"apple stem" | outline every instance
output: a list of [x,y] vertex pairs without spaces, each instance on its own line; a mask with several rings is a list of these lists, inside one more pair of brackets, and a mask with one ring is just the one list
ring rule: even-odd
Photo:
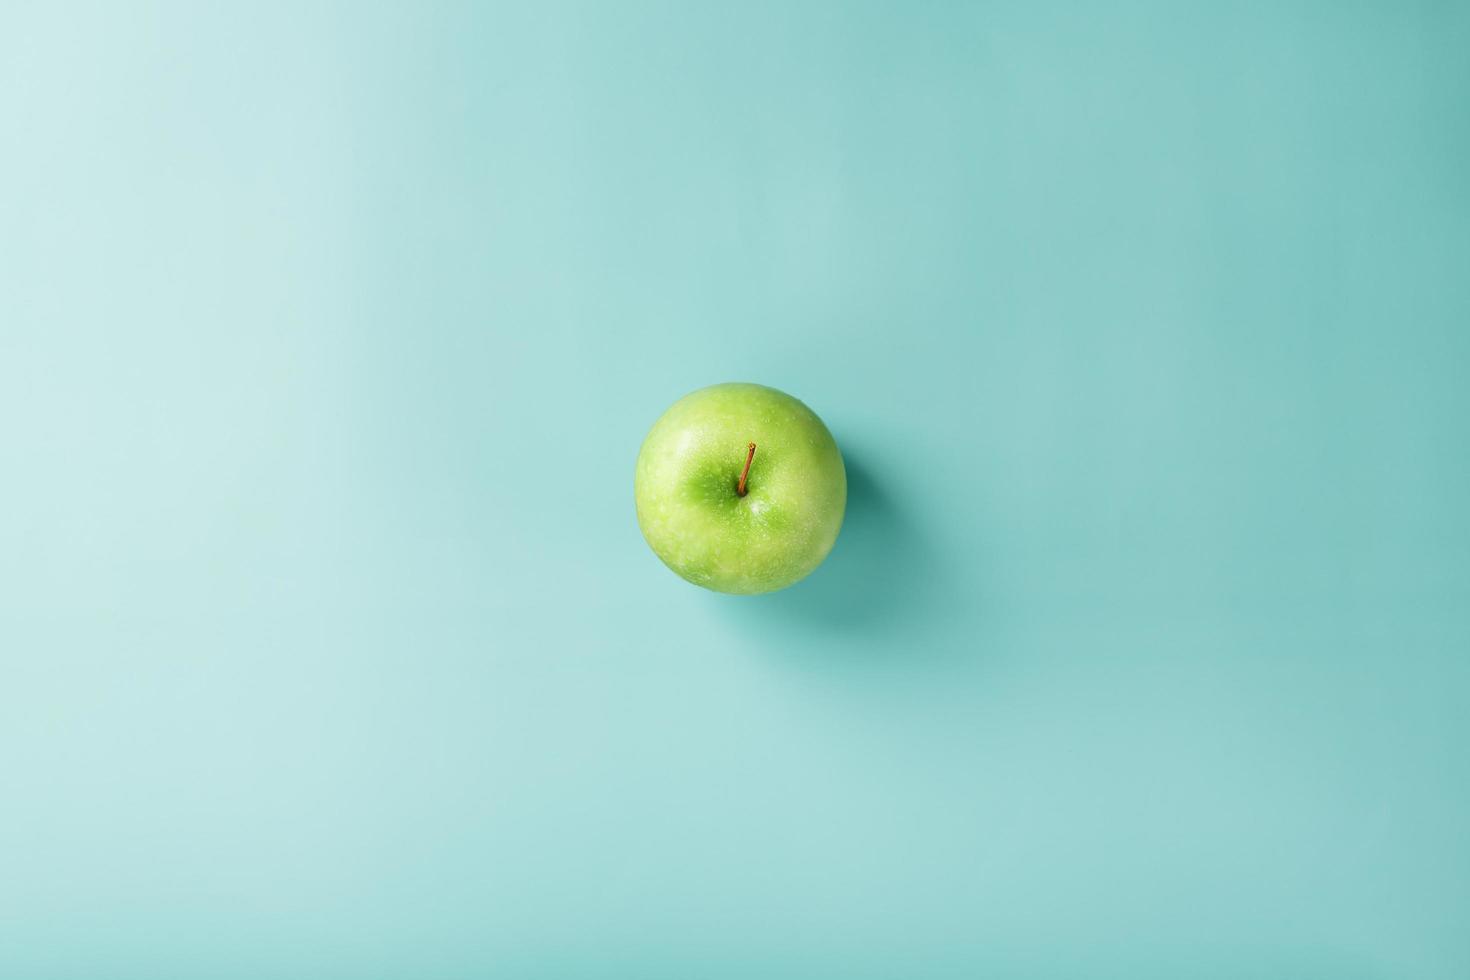
[[747,494],[747,479],[756,450],[756,444],[752,441],[748,446],[748,452],[744,467],[740,475],[737,487],[737,492],[738,496],[743,497]]

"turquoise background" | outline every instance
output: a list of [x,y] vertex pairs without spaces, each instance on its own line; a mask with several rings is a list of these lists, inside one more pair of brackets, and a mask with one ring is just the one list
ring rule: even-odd
[[[8,978],[1316,978],[1464,978],[1470,970],[1470,7],[1463,3],[1020,4],[4,5],[0,24],[0,974]],[[631,502],[632,461],[648,425],[686,390],[732,378],[788,389],[822,413],[847,455],[853,482],[848,524],[828,564],[788,593],[746,600],[704,593],[672,577],[641,542]]]

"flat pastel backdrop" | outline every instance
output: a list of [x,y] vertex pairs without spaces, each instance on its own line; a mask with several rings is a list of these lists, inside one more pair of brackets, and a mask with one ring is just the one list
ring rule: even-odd
[[[360,978],[1466,978],[1470,953],[1470,4],[1374,3],[318,5],[6,3],[0,23],[0,975],[17,980]],[[849,458],[849,525],[826,567],[790,592],[751,600],[706,594],[672,577],[640,541],[631,500],[632,461],[648,425],[680,394],[718,380],[754,380],[795,392],[825,417]]]

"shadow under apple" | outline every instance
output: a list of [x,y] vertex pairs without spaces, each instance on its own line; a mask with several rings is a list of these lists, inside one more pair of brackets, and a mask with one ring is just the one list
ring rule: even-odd
[[743,630],[759,633],[767,640],[839,640],[844,647],[904,653],[943,617],[942,563],[901,501],[878,479],[860,454],[845,453],[849,497],[843,526],[835,547],[822,566],[800,583],[773,594],[749,597],[710,597]]

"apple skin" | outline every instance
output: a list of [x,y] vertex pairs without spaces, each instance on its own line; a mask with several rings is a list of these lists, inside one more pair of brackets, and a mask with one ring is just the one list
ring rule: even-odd
[[[746,383],[726,383],[703,388],[680,399],[655,423],[642,445],[636,464],[634,494],[639,525],[650,547],[667,566],[689,582],[718,592],[741,594],[772,592],[796,583],[820,565],[834,545],[844,518],[847,492],[845,465],[834,439],[820,418],[798,399],[770,387]],[[757,444],[743,498],[736,490],[751,442]]]

